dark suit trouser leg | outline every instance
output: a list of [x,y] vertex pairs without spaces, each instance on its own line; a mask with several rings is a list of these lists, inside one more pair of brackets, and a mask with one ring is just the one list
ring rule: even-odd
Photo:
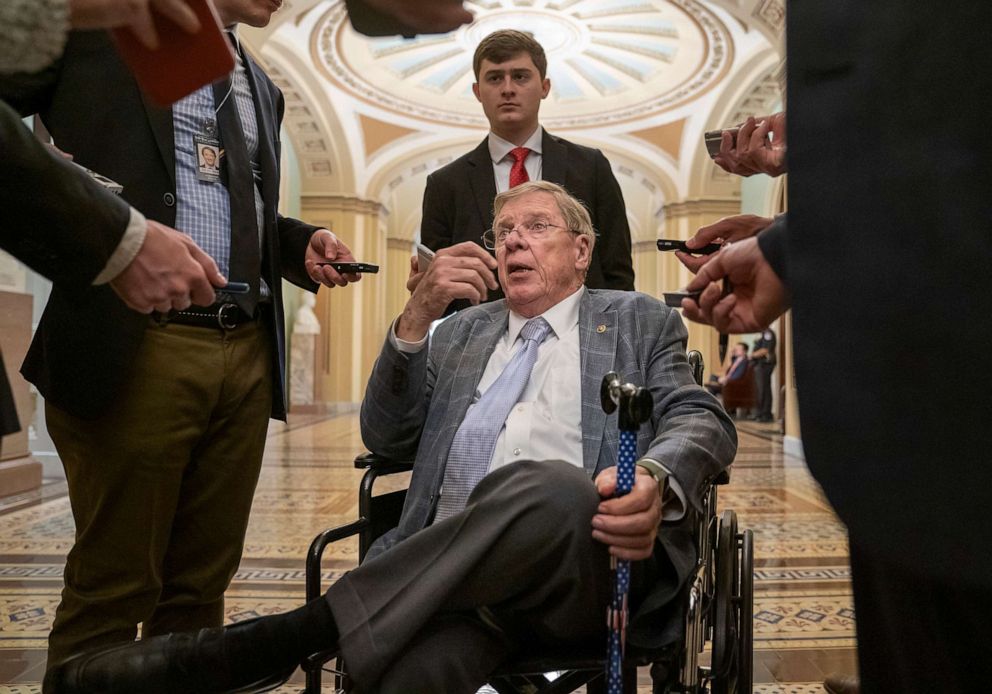
[[984,589],[953,584],[909,571],[902,566],[878,559],[860,550],[852,537],[851,561],[856,613],[859,662],[863,694],[967,694],[988,690],[992,677],[992,637],[987,619],[992,613],[992,587]]
[[756,390],[756,396],[755,415],[761,417],[772,417],[772,393],[771,378],[774,367],[764,363],[756,363],[754,371]]
[[[434,676],[428,686],[417,682],[425,663],[413,664],[403,655],[421,632],[445,632],[442,620],[450,613],[472,619],[480,607],[487,607],[514,636],[541,643],[579,642],[598,634],[605,639],[605,609],[610,591],[607,550],[591,538],[591,520],[600,498],[585,472],[565,463],[524,461],[501,468],[484,478],[473,492],[465,511],[423,530],[341,578],[326,594],[341,635],[340,642],[349,671],[363,692],[440,691],[450,694],[475,691],[505,656],[506,650],[489,659],[481,652],[491,647],[491,638],[464,639],[459,651],[439,652],[455,640],[449,632],[431,636],[435,647],[417,646],[419,653],[425,655]],[[476,670],[445,668],[449,659],[478,662]],[[454,620],[455,630],[469,630],[464,621]]]
[[223,594],[238,564],[260,464],[271,403],[270,340],[261,327],[250,323],[231,332],[175,325],[149,327],[133,367],[133,373],[112,409],[97,420],[80,420],[50,405],[46,407],[49,428],[65,468],[77,540],[66,559],[65,584],[49,643],[49,664],[53,664],[83,649],[135,638],[137,624],[144,622],[144,635],[171,630],[188,630],[220,625],[223,620]]

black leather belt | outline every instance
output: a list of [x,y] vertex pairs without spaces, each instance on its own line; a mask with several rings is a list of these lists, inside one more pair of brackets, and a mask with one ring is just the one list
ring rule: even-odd
[[171,311],[166,314],[157,314],[157,320],[163,324],[171,323],[224,330],[234,329],[240,325],[256,320],[257,316],[250,316],[234,303],[218,303],[207,307],[192,306],[188,309],[180,311]]

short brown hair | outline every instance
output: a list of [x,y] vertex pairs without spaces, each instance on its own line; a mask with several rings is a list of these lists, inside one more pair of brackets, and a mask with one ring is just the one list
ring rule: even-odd
[[496,31],[488,35],[479,43],[473,58],[473,68],[476,81],[479,80],[482,61],[487,60],[497,64],[505,62],[522,53],[527,53],[537,69],[542,80],[546,77],[547,60],[543,47],[535,40],[531,34],[515,30],[507,29]]

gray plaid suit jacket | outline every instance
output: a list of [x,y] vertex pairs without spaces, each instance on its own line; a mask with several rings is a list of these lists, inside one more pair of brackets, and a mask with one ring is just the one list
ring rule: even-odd
[[[718,401],[695,383],[686,357],[687,332],[678,313],[652,297],[635,292],[585,289],[579,308],[583,449],[583,465],[591,479],[604,469],[615,465],[619,437],[616,412],[608,417],[602,410],[599,394],[602,377],[612,369],[626,381],[650,388],[654,399],[654,414],[638,433],[638,457],[648,456],[664,464],[682,487],[692,507],[679,522],[665,523],[658,535],[654,553],[664,579],[653,584],[633,613],[627,641],[637,649],[656,650],[677,639],[682,619],[669,619],[671,607],[696,565],[693,509],[698,510],[710,481],[733,461],[737,444],[736,429]],[[468,409],[496,343],[508,328],[508,310],[504,299],[463,310],[440,325],[433,334],[429,348],[414,354],[399,353],[387,339],[372,373],[362,405],[361,422],[363,441],[371,452],[395,459],[416,461],[399,526],[376,541],[369,553],[370,559],[427,526],[433,518],[451,442]]]
[[[687,332],[678,313],[651,297],[635,292],[586,289],[579,309],[582,398],[583,466],[591,477],[615,463],[618,446],[617,414],[605,415],[598,396],[603,375],[615,369],[625,381],[648,387],[654,396],[654,411],[650,424],[642,426],[638,438],[638,457],[648,456],[664,464],[676,478],[693,506],[698,507],[710,480],[730,463],[736,451],[736,429],[718,402],[695,383],[685,355]],[[396,459],[415,459],[413,475],[399,526],[377,541],[369,557],[376,555],[427,526],[433,517],[451,442],[469,407],[495,345],[508,327],[508,310],[504,299],[461,311],[440,325],[432,336],[429,348],[414,354],[399,353],[387,340],[374,368],[362,406],[361,421],[363,440],[371,452]],[[681,579],[688,575],[696,559],[691,537],[679,531],[659,533],[659,539]]]

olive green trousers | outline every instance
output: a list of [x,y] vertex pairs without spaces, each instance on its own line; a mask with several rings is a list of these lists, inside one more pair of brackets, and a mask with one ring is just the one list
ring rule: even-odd
[[139,622],[145,636],[223,624],[223,595],[238,566],[261,462],[272,400],[271,339],[259,320],[227,330],[150,322],[129,379],[112,408],[97,419],[80,419],[46,403],[47,426],[64,466],[75,527],[75,543],[67,557],[62,595],[49,641],[49,667],[83,649],[135,639]]

